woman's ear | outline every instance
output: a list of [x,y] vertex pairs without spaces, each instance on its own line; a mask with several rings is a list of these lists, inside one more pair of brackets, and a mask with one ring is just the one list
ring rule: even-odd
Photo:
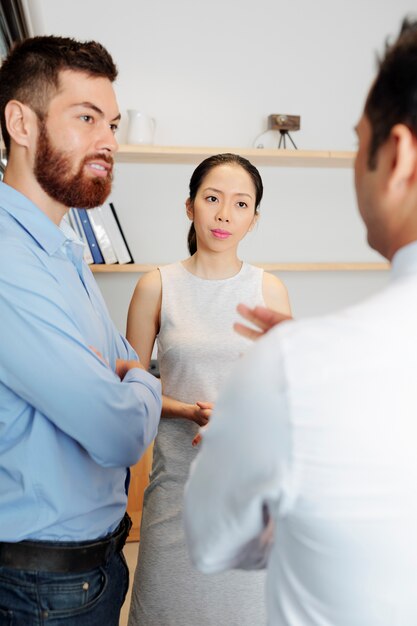
[[194,220],[194,208],[193,203],[189,197],[186,201],[185,206],[186,204],[186,213],[189,219],[192,221]]
[[11,100],[6,104],[5,111],[5,116],[6,126],[11,139],[20,146],[30,147],[35,144],[33,139],[37,137],[38,128],[37,117],[34,111],[26,105],[16,100]]
[[257,223],[260,216],[259,213],[255,213],[253,217],[253,219],[250,226],[249,227],[247,232],[251,232]]

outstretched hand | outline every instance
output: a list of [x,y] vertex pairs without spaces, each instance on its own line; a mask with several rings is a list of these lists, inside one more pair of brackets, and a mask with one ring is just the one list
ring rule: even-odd
[[286,314],[280,313],[274,310],[259,306],[251,308],[243,304],[239,304],[237,310],[243,318],[255,325],[260,330],[257,330],[244,324],[238,322],[234,324],[234,330],[241,335],[250,339],[255,340],[262,336],[272,328],[281,322],[292,319],[292,317]]

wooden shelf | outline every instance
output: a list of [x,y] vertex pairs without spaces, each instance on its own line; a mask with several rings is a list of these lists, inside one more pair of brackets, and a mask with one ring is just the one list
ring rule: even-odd
[[227,147],[190,147],[126,145],[121,145],[115,157],[117,163],[147,163],[194,164],[199,162],[211,155],[227,152],[233,152],[247,158],[258,165],[270,165],[284,167],[314,167],[337,168],[352,168],[356,152],[346,151],[325,151],[266,149]]
[[[318,271],[386,271],[390,267],[389,263],[381,262],[355,262],[317,263],[312,262],[308,263],[255,263],[255,265],[269,271],[293,272]],[[89,265],[94,273],[143,273],[155,269],[159,266],[155,264],[146,264],[104,265]]]
[[[324,151],[265,149],[228,147],[145,146],[125,144],[120,146],[115,158],[118,163],[138,163],[195,164],[211,155],[227,152],[237,153],[259,165],[267,165],[283,167],[297,167],[352,168],[356,152],[350,151]],[[269,271],[295,272],[314,271],[383,271],[389,269],[389,264],[382,262],[359,262],[311,263],[271,263],[255,264]],[[92,271],[98,273],[143,273],[157,268],[157,264],[135,264],[119,265],[91,265]]]

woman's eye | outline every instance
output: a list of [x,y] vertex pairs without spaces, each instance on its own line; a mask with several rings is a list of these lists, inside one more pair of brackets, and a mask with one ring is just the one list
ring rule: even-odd
[[248,205],[245,202],[242,201],[238,202],[239,209],[240,208],[247,208]]
[[214,196],[209,196],[206,198],[208,202],[212,203],[217,201],[217,198]]
[[110,124],[110,128],[114,135],[118,130],[118,125],[116,124]]
[[86,115],[88,114],[84,115],[80,116],[81,117],[79,118],[88,123],[92,123],[94,120],[94,118],[90,115]]

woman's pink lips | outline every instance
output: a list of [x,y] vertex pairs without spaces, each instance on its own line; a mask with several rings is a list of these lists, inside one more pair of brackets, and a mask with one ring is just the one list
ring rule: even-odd
[[225,239],[231,235],[232,234],[228,231],[220,229],[214,229],[210,231],[212,232],[212,233],[216,238]]

